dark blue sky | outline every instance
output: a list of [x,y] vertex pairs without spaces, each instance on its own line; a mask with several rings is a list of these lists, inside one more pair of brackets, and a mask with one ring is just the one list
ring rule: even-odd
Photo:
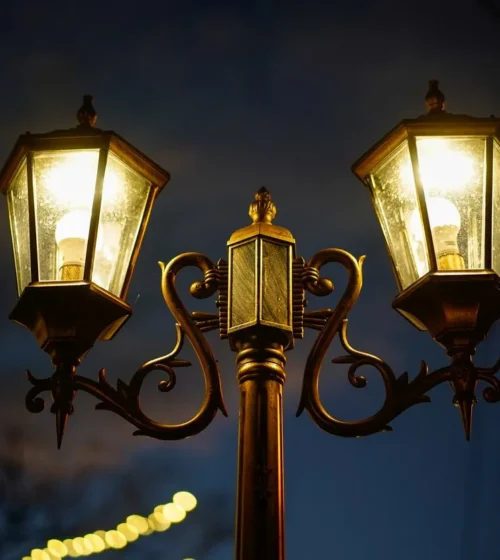
[[[202,251],[215,260],[225,255],[225,242],[233,230],[248,223],[247,208],[255,190],[265,183],[279,208],[276,223],[291,229],[305,258],[324,247],[341,247],[357,255],[366,254],[364,290],[350,320],[350,341],[355,347],[382,356],[398,372],[416,373],[421,358],[434,367],[443,366],[447,358],[427,334],[417,332],[390,308],[396,289],[384,243],[366,191],[350,172],[352,162],[400,119],[422,114],[428,78],[439,78],[450,111],[481,116],[500,114],[499,23],[484,6],[472,0],[403,3],[399,1],[305,2],[203,2],[166,0],[162,2],[28,2],[3,8],[0,23],[0,74],[2,78],[2,126],[0,156],[6,158],[19,133],[71,127],[83,93],[93,93],[101,127],[115,130],[171,172],[173,178],[157,202],[129,294],[135,315],[114,341],[96,345],[79,372],[92,377],[105,365],[111,378],[128,378],[142,362],[167,352],[174,342],[173,321],[160,296],[158,260],[167,261],[182,251]],[[449,387],[435,389],[431,405],[418,405],[393,423],[394,433],[347,441],[321,432],[305,415],[295,420],[303,367],[313,334],[288,355],[288,376],[285,392],[285,431],[287,559],[338,558],[344,560],[497,559],[500,491],[498,433],[500,407],[482,403],[476,408],[472,442],[467,445]],[[109,485],[108,474],[125,470],[134,481],[135,494],[126,507],[155,506],[183,487],[196,493],[201,504],[214,492],[234,498],[236,462],[237,394],[233,353],[212,335],[221,368],[229,419],[218,417],[206,432],[188,441],[165,443],[132,438],[132,426],[106,412],[94,412],[92,399],[79,394],[61,452],[56,453],[54,419],[48,412],[32,417],[24,409],[26,367],[41,377],[51,374],[49,359],[37,347],[33,335],[6,321],[16,295],[7,216],[3,208],[0,217],[0,296],[2,363],[0,378],[0,420],[7,426],[20,425],[34,436],[28,463],[39,476],[69,479],[69,486],[83,484],[75,475],[84,463],[99,471],[93,487],[97,501]],[[322,396],[331,413],[349,418],[372,411],[383,394],[375,372],[367,389],[355,392],[347,382],[343,366],[326,366],[322,382]],[[168,395],[155,393],[155,381],[145,393],[146,409],[159,420],[185,420],[196,410],[202,395],[202,378],[197,368],[179,371],[178,388]],[[163,559],[181,560],[181,552],[169,551],[169,533],[132,544],[119,558],[140,559],[164,547]],[[496,360],[496,328],[478,351],[477,363],[489,365]],[[229,560],[233,555],[231,541],[196,560]],[[330,268],[339,290],[327,305],[333,306],[343,286],[343,270]],[[84,530],[97,529],[80,509]],[[27,548],[44,545],[27,538]],[[311,308],[327,303],[310,298]],[[192,554],[186,541],[183,556]],[[330,357],[340,354],[336,345]]]

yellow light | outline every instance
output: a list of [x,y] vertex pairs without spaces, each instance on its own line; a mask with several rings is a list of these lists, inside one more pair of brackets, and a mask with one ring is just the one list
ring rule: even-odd
[[184,510],[174,503],[169,503],[164,506],[163,510],[163,514],[164,518],[172,523],[178,523],[182,521],[186,516],[185,510]]
[[73,540],[71,539],[67,539],[63,541],[63,543],[66,547],[68,552],[68,556],[73,557],[78,557],[81,555],[74,549],[73,544]]
[[[43,180],[56,203],[61,206],[80,207],[91,207],[97,178],[97,169],[99,153],[94,150],[69,152],[55,159],[56,163],[45,172]],[[120,181],[118,175],[107,166],[103,191],[103,202],[111,202],[118,197]]]
[[155,531],[160,532],[166,531],[171,525],[170,521],[165,518],[162,512],[156,511],[148,516],[148,520],[150,525]]
[[449,192],[462,190],[471,180],[474,174],[474,162],[472,158],[468,156],[463,152],[452,148],[448,140],[441,138],[422,138],[417,140],[419,167],[421,177],[424,187],[427,191],[431,191]]
[[96,553],[104,551],[106,547],[104,541],[102,537],[95,534],[95,533],[93,534],[88,534],[84,536],[85,540],[89,542],[91,544],[93,553]]
[[133,525],[129,523],[122,523],[117,526],[117,531],[124,535],[124,536],[128,542],[133,542],[138,539],[139,535],[138,529]]
[[139,534],[143,534],[147,532],[149,527],[147,519],[142,516],[136,515],[131,515],[126,518],[126,522],[136,528]]
[[87,556],[93,552],[93,547],[91,542],[86,539],[82,537],[78,537],[73,540],[73,548],[77,554],[83,556]]
[[62,558],[68,555],[68,551],[66,545],[61,541],[56,539],[52,539],[47,542],[47,548],[50,553],[54,556],[59,557],[57,558]]
[[196,508],[197,501],[195,496],[189,492],[185,491],[181,491],[176,493],[173,497],[173,503],[175,504],[187,512],[190,512]]
[[118,549],[122,549],[127,545],[127,541],[124,535],[119,532],[115,530],[110,530],[112,531],[107,531],[105,536],[105,540],[111,548]]
[[40,549],[33,549],[31,552],[31,559],[34,560],[50,560],[49,556],[44,550]]

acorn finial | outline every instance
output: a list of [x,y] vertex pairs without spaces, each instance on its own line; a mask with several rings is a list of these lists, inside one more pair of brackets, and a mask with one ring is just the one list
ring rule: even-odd
[[255,201],[251,203],[249,210],[249,214],[252,219],[253,223],[265,222],[270,224],[276,215],[277,211],[275,204],[272,202],[271,195],[264,185],[255,195]]
[[438,80],[429,80],[429,89],[426,95],[425,100],[425,104],[428,114],[432,114],[441,113],[445,112],[446,105],[445,98],[444,94],[440,91],[439,86]]
[[93,95],[83,95],[83,104],[79,109],[77,113],[77,117],[80,127],[85,128],[89,128],[94,126],[97,119],[97,113],[93,105]]

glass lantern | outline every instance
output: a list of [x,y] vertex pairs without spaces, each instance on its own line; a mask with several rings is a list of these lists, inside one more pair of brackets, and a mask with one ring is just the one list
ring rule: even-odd
[[[353,165],[353,171],[369,189],[377,215],[382,228],[400,292],[393,306],[419,328],[445,332],[450,326],[447,321],[453,315],[451,298],[456,311],[458,302],[465,306],[500,304],[498,285],[500,266],[500,119],[471,117],[446,113],[443,94],[439,91],[437,81],[431,81],[426,100],[428,114],[415,119],[405,119]],[[436,312],[428,313],[431,299],[440,307],[438,322]],[[487,323],[495,315],[497,311],[488,314]],[[486,301],[479,302],[481,290]],[[448,298],[449,307],[442,303]]]
[[[82,294],[82,284],[99,299],[107,299],[121,307],[125,318],[131,314],[125,299],[155,197],[169,179],[169,174],[115,133],[92,128],[97,116],[87,95],[78,114],[80,127],[44,134],[25,134],[20,137],[0,175],[0,188],[7,198],[18,290],[21,299],[11,317],[31,329],[36,328],[35,318],[45,294],[61,298],[63,294]],[[34,288],[39,295],[33,300]],[[47,300],[42,305],[50,308]],[[30,301],[29,308],[23,298]]]

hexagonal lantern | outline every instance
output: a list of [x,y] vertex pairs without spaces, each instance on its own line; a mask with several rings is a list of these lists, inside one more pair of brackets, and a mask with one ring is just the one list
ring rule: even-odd
[[11,319],[25,326],[35,334],[40,345],[57,361],[61,359],[79,359],[93,344],[97,338],[110,339],[131,314],[131,309],[124,301],[156,195],[168,181],[170,175],[114,132],[93,128],[96,118],[91,96],[85,96],[83,105],[78,113],[79,127],[43,134],[25,134],[20,137],[0,174],[0,189],[7,197],[18,289],[20,300],[11,314]]
[[425,329],[452,354],[460,349],[471,348],[483,339],[492,323],[500,316],[500,294],[498,286],[500,265],[500,119],[446,114],[444,96],[433,79],[426,100],[428,113],[418,118],[404,120],[353,165],[353,171],[370,189],[374,206],[384,234],[400,293],[392,305],[419,329]]
[[256,328],[272,329],[281,336],[283,345],[288,348],[293,347],[292,286],[292,261],[295,255],[295,241],[289,230],[272,224],[276,212],[276,208],[267,189],[263,187],[257,193],[249,211],[253,223],[234,232],[228,242],[229,252],[228,317],[228,336],[233,346],[235,341],[252,335]]

